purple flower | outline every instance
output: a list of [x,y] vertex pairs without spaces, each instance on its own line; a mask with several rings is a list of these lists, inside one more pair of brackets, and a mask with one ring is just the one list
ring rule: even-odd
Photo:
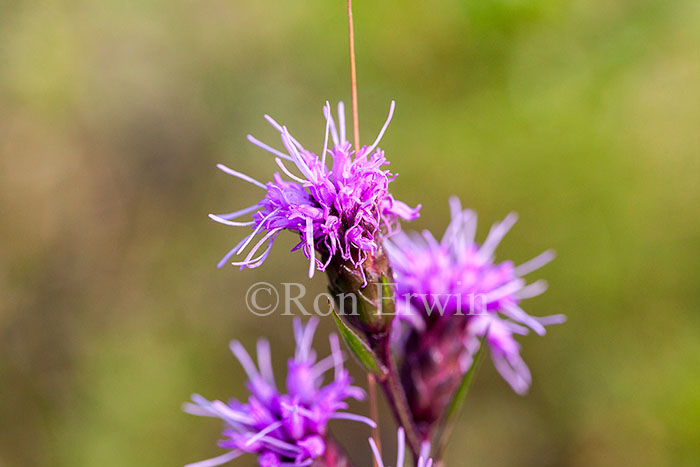
[[[226,403],[218,400],[210,401],[197,394],[192,396],[192,403],[186,403],[182,409],[191,414],[219,418],[224,421],[223,438],[218,444],[229,452],[218,457],[188,465],[187,467],[210,467],[225,463],[245,453],[257,453],[260,467],[289,466],[308,466],[326,451],[326,426],[330,419],[346,419],[364,422],[371,426],[375,426],[374,422],[366,417],[341,411],[347,408],[346,398],[360,400],[364,398],[363,390],[351,385],[352,381],[343,365],[343,357],[336,334],[330,335],[331,355],[318,361],[311,346],[318,320],[313,317],[305,327],[295,318],[294,325],[296,348],[294,357],[289,359],[285,393],[278,392],[271,365],[269,341],[261,338],[257,344],[257,367],[239,341],[232,341],[230,348],[247,373],[250,395],[247,404],[234,399]],[[335,370],[333,380],[324,385],[324,374],[331,369]]]
[[[413,209],[392,197],[388,190],[389,184],[396,176],[382,167],[388,164],[383,151],[377,147],[391,119],[395,105],[392,101],[388,118],[372,146],[363,146],[356,154],[346,138],[344,108],[342,102],[338,106],[338,123],[337,128],[328,103],[324,106],[326,125],[324,142],[320,157],[306,149],[283,127],[266,114],[265,119],[280,132],[284,152],[273,148],[248,135],[249,141],[276,156],[275,160],[287,180],[278,172],[273,175],[273,180],[265,184],[220,164],[218,169],[256,185],[266,191],[262,200],[253,206],[231,213],[210,216],[213,220],[227,225],[251,227],[252,231],[245,237],[218,263],[220,268],[233,256],[248,251],[243,260],[231,263],[242,268],[259,267],[267,257],[278,234],[285,229],[299,233],[300,241],[292,251],[300,249],[310,261],[309,277],[317,270],[324,271],[335,255],[358,266],[377,251],[380,232],[388,234],[399,229],[399,219],[413,220],[418,217],[419,206]],[[253,218],[247,221],[236,220],[248,214]],[[332,141],[329,149],[329,132]]]
[[[517,267],[511,261],[496,262],[493,257],[496,247],[518,218],[515,214],[510,214],[501,222],[492,227],[485,241],[481,244],[475,243],[476,214],[469,210],[462,210],[459,200],[454,196],[450,201],[452,219],[442,239],[438,241],[428,232],[407,234],[399,233],[385,243],[397,284],[397,305],[399,316],[413,324],[414,336],[407,354],[409,360],[415,358],[414,365],[422,362],[420,353],[439,348],[448,356],[459,356],[461,369],[465,371],[471,364],[471,358],[478,347],[480,338],[485,336],[496,368],[517,393],[524,393],[531,383],[530,372],[520,356],[520,347],[513,334],[526,334],[530,328],[540,335],[545,334],[545,325],[564,322],[564,316],[532,317],[520,308],[520,301],[540,294],[547,289],[544,280],[528,284],[522,277],[552,260],[555,255],[549,250]],[[457,352],[453,342],[441,342],[448,334],[450,339],[459,338],[467,352]],[[438,382],[443,381],[434,367],[421,376],[424,384],[427,373]]]
[[[397,431],[397,456],[396,467],[404,467],[405,451],[405,434],[403,428],[399,427]],[[416,463],[416,467],[432,467],[433,463],[433,459],[429,458],[430,447],[430,443],[426,441],[422,444],[418,459]],[[369,438],[369,443],[378,467],[389,467],[384,464],[381,454],[375,442],[372,438]]]

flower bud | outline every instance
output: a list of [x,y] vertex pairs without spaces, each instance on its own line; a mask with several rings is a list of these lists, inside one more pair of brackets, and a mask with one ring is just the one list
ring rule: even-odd
[[353,326],[367,336],[370,341],[376,340],[383,336],[388,335],[395,313],[395,298],[394,285],[391,279],[392,273],[386,256],[382,248],[379,248],[376,255],[370,256],[360,265],[337,258],[331,261],[327,270],[330,294],[335,298],[335,306],[342,318],[346,320]]

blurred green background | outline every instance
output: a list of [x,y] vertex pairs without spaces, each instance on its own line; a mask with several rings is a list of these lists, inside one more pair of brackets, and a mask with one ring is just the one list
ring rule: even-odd
[[[244,232],[208,221],[208,212],[229,212],[257,201],[258,189],[216,171],[219,161],[265,181],[276,168],[272,159],[244,140],[247,132],[273,144],[279,138],[261,117],[270,112],[313,149],[322,145],[324,100],[350,100],[344,1],[128,0],[7,1],[0,3],[0,240],[0,465],[4,467],[62,466],[175,466],[217,455],[218,422],[182,414],[180,404],[196,391],[212,398],[244,397],[243,372],[228,351],[227,341],[237,337],[250,347],[258,335],[269,335],[279,370],[292,346],[290,318],[255,318],[244,307],[244,291],[255,282],[303,281],[311,293],[325,290],[323,274],[307,281],[304,256],[285,252],[295,243],[291,235],[281,237],[263,268],[241,272],[232,267],[217,271],[214,265]],[[499,250],[499,257],[521,262],[552,246],[558,260],[533,276],[548,278],[551,291],[524,304],[531,314],[567,313],[568,323],[522,341],[535,381],[528,397],[516,397],[489,364],[482,368],[449,452],[451,466],[700,466],[700,161],[700,3],[694,0],[438,0],[423,2],[355,0],[361,131],[364,142],[374,140],[393,98],[398,110],[382,144],[399,177],[393,184],[394,195],[412,205],[423,202],[423,216],[412,227],[443,230],[448,220],[447,197],[454,193],[481,215],[480,239],[492,223],[514,209],[522,218]],[[339,420],[333,427],[360,465],[369,465],[366,429]],[[326,353],[327,321],[315,343]],[[388,423],[383,433],[390,453],[394,436]],[[233,465],[256,465],[248,456]]]

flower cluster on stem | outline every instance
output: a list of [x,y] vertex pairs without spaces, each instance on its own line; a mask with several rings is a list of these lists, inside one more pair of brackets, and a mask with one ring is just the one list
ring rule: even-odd
[[354,151],[346,138],[344,105],[340,102],[337,111],[338,124],[334,120],[330,106],[327,102],[323,110],[326,121],[323,147],[319,156],[306,149],[292,136],[287,128],[266,115],[265,119],[279,132],[283,150],[278,150],[249,135],[249,141],[273,155],[281,172],[274,173],[270,182],[264,183],[221,164],[217,167],[228,174],[248,182],[266,191],[263,198],[254,205],[227,214],[210,214],[210,218],[225,225],[250,228],[250,232],[220,260],[218,267],[225,265],[232,257],[244,255],[243,259],[230,262],[242,268],[258,268],[267,258],[278,235],[285,230],[296,233],[300,239],[294,250],[300,249],[309,261],[309,278],[316,270],[325,271],[333,260],[346,262],[361,271],[366,260],[375,255],[381,244],[381,234],[390,234],[398,228],[400,219],[411,220],[417,218],[420,207],[412,208],[393,198],[389,191],[389,184],[396,176],[384,167],[389,164],[378,145],[393,115],[395,104],[392,102],[387,120],[373,144]]
[[[327,431],[327,423],[333,419],[345,419],[363,422],[370,426],[376,426],[375,422],[363,416],[345,411],[348,399],[362,400],[365,396],[364,390],[352,385],[352,380],[343,365],[343,357],[337,336],[330,335],[331,354],[319,361],[311,346],[318,320],[314,317],[305,326],[296,318],[294,322],[294,332],[296,347],[294,356],[288,360],[288,370],[285,384],[286,391],[278,391],[272,368],[269,342],[261,338],[257,344],[257,367],[245,349],[237,340],[230,343],[231,350],[241,364],[248,377],[247,387],[250,393],[247,403],[232,399],[226,403],[219,400],[210,401],[197,394],[191,396],[193,401],[182,406],[186,412],[196,415],[221,419],[224,424],[223,439],[217,444],[228,451],[221,456],[192,464],[187,467],[210,467],[225,463],[246,453],[257,454],[259,465],[263,467],[293,466],[300,467],[312,465],[325,455],[330,441]],[[334,375],[329,382],[325,382],[324,375],[332,370]]]
[[531,382],[531,374],[520,355],[520,346],[514,337],[531,331],[544,336],[546,325],[564,322],[563,314],[537,318],[528,314],[520,307],[521,301],[546,291],[546,282],[538,281],[528,284],[523,276],[541,267],[553,259],[553,252],[548,251],[517,267],[510,261],[495,262],[495,249],[517,219],[513,213],[492,227],[483,243],[476,243],[476,214],[470,210],[463,210],[457,197],[450,201],[452,220],[440,241],[427,231],[420,233],[401,232],[387,241],[385,246],[395,275],[398,297],[409,297],[411,300],[398,300],[397,309],[401,321],[407,324],[400,351],[402,380],[415,421],[424,437],[429,437],[433,428],[442,416],[464,374],[473,365],[473,358],[483,341],[488,345],[495,367],[518,394],[526,392]]

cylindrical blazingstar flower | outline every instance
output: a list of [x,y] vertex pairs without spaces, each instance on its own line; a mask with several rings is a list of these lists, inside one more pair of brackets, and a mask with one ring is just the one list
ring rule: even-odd
[[[405,451],[405,434],[403,428],[399,427],[397,431],[397,456],[396,467],[404,467]],[[432,467],[433,463],[433,459],[429,458],[430,446],[429,442],[424,442],[421,447],[420,453],[416,462],[416,467]],[[385,465],[378,447],[373,439],[369,437],[369,442],[376,462],[379,467],[391,467]]]
[[[294,357],[289,359],[285,393],[278,391],[271,366],[269,341],[261,338],[257,344],[257,367],[242,345],[236,341],[231,342],[231,349],[248,375],[247,386],[251,394],[246,404],[233,399],[227,403],[218,400],[210,401],[197,394],[192,396],[192,402],[184,405],[182,410],[195,415],[219,418],[224,421],[223,438],[218,444],[229,452],[218,457],[190,464],[186,467],[209,467],[223,464],[245,453],[256,453],[260,467],[293,466],[325,465],[322,461],[332,440],[327,436],[326,427],[330,419],[345,419],[359,421],[374,427],[375,423],[368,418],[343,411],[347,406],[346,400],[350,398],[360,400],[364,398],[363,390],[351,385],[352,381],[343,365],[343,357],[336,335],[330,337],[331,355],[318,361],[311,346],[318,320],[313,317],[305,327],[297,318],[294,322],[296,349]],[[324,374],[331,369],[335,370],[333,380],[324,385]]]
[[[393,115],[394,105],[392,101],[388,119],[372,146],[364,146],[355,153],[346,138],[344,108],[342,102],[338,106],[338,125],[335,124],[329,103],[324,108],[326,125],[324,142],[320,157],[306,149],[286,129],[266,114],[265,119],[280,133],[284,151],[277,150],[248,135],[249,141],[275,156],[275,161],[288,181],[278,172],[273,175],[273,180],[265,184],[220,164],[218,169],[257,186],[266,192],[262,200],[254,205],[228,214],[210,215],[213,220],[228,225],[249,227],[252,231],[224,256],[217,266],[222,266],[234,256],[248,251],[244,259],[231,263],[242,268],[257,268],[265,261],[278,234],[285,229],[299,234],[300,242],[293,250],[300,249],[309,260],[309,276],[313,276],[315,270],[325,271],[332,261],[347,263],[359,269],[368,258],[375,256],[381,245],[381,234],[393,232],[398,228],[400,219],[411,220],[417,218],[420,206],[413,209],[393,198],[387,188],[396,175],[382,168],[389,163],[378,145]],[[253,219],[240,221],[245,215],[251,215]]]
[[430,232],[416,233],[400,233],[388,240],[385,245],[397,286],[397,311],[402,320],[410,323],[402,348],[402,379],[415,420],[423,435],[427,437],[452,397],[463,375],[471,365],[480,341],[484,336],[496,368],[517,393],[525,393],[531,382],[530,372],[520,356],[520,347],[512,335],[528,333],[528,327],[541,335],[545,334],[545,325],[564,322],[564,316],[532,317],[519,307],[521,300],[538,295],[546,290],[546,282],[537,281],[528,285],[522,276],[539,268],[553,259],[553,252],[547,251],[517,268],[511,261],[495,262],[494,253],[497,245],[516,221],[514,213],[493,227],[483,244],[475,243],[476,217],[474,212],[462,209],[458,198],[450,200],[452,220],[440,242]]

